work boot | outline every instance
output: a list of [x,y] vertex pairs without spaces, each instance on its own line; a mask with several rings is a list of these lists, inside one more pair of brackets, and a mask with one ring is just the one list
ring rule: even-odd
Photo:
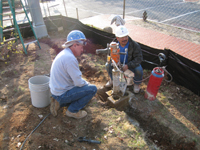
[[140,89],[140,85],[138,84],[134,84],[134,93],[139,93]]
[[60,106],[59,102],[52,97],[51,98],[51,102],[50,111],[51,113],[54,117],[57,116],[57,112],[60,107]]
[[113,82],[114,81],[110,80],[106,83],[105,87],[112,87],[113,86]]
[[74,117],[72,118],[79,119],[84,118],[87,114],[87,112],[83,110],[79,110],[79,112],[75,113],[73,113],[67,110],[66,113],[67,116],[70,117]]

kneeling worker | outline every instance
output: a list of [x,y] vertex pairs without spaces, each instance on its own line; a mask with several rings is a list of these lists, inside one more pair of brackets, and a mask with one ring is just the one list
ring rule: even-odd
[[[143,59],[142,51],[139,44],[131,39],[128,35],[130,34],[125,26],[118,26],[116,29],[115,35],[118,43],[119,43],[120,52],[125,52],[125,49],[128,49],[126,57],[125,56],[125,55],[120,55],[120,61],[122,65],[124,62],[124,57],[125,57],[125,64],[122,68],[124,72],[128,69],[134,73],[134,93],[139,93],[140,89],[140,85],[143,77],[143,69],[141,65],[141,63]],[[113,85],[112,72],[113,66],[112,68],[111,63],[106,63],[106,69],[110,77],[110,81],[107,82],[106,87],[110,87]]]
[[56,116],[59,108],[64,106],[69,105],[66,114],[68,117],[72,117],[78,119],[85,117],[87,114],[87,112],[81,109],[85,107],[95,94],[96,94],[97,90],[96,86],[90,84],[82,78],[82,74],[79,68],[79,66],[78,61],[76,57],[79,57],[83,52],[83,46],[86,45],[86,38],[84,34],[80,31],[78,30],[73,30],[68,34],[67,38],[67,42],[63,45],[66,48],[60,52],[55,58],[52,64],[50,74],[50,80],[49,87],[50,85],[50,90],[52,94],[50,110],[53,115]]

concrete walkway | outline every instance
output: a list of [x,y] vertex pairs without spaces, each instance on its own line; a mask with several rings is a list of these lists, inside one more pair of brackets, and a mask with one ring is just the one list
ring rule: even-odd
[[[126,16],[125,18],[126,22],[125,26],[126,26],[129,32],[129,36],[135,41],[153,48],[159,49],[163,49],[166,48],[171,50],[199,64],[200,64],[200,45],[195,43],[194,43],[184,40],[171,36],[152,30],[142,27],[134,25],[130,22],[137,18]],[[80,20],[81,22],[85,24],[89,24],[102,29],[107,26],[109,26],[113,28],[113,33],[115,33],[116,24],[110,25],[112,18],[116,15],[99,15],[97,16],[96,16]]]

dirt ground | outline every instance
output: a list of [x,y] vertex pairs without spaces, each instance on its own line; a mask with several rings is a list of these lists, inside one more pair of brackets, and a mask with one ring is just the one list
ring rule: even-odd
[[[62,50],[61,46],[65,41],[67,33],[50,33],[50,38],[45,38],[40,40],[41,50],[34,43],[29,46],[27,55],[24,54],[20,45],[15,49],[9,50],[5,56],[4,61],[0,62],[0,121],[0,149],[6,150],[17,149],[47,149],[58,150],[62,149],[71,150],[130,150],[134,149],[171,150],[191,150],[200,149],[200,97],[194,94],[185,88],[170,82],[163,81],[155,101],[150,101],[144,98],[144,94],[149,80],[145,80],[142,84],[140,93],[135,95],[116,108],[112,107],[107,99],[106,91],[111,90],[102,87],[109,79],[104,67],[106,60],[106,55],[94,55],[96,49],[102,48],[102,46],[94,44],[90,42],[85,48],[85,53],[78,59],[80,63],[80,68],[85,79],[92,84],[95,84],[98,88],[98,92],[90,102],[84,109],[88,112],[88,116],[82,119],[78,120],[65,116],[66,107],[59,108],[57,117],[52,116],[49,109],[50,105],[44,108],[37,108],[33,106],[31,102],[30,91],[28,85],[28,79],[37,75],[48,75],[50,70],[51,64],[57,53]],[[77,141],[79,137],[83,137],[94,140],[101,141],[101,144],[97,144]],[[150,75],[151,70],[144,70],[144,79]],[[132,91],[132,87],[128,87],[127,90]],[[31,38],[25,40],[30,42]],[[45,119],[41,124],[38,123]]]

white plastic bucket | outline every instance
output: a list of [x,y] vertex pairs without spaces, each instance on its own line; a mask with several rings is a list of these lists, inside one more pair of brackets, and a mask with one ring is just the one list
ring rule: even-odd
[[40,75],[32,77],[28,80],[29,86],[31,97],[31,99],[32,105],[38,108],[42,108],[48,106],[50,103],[50,95],[49,82],[50,78],[47,76]]

